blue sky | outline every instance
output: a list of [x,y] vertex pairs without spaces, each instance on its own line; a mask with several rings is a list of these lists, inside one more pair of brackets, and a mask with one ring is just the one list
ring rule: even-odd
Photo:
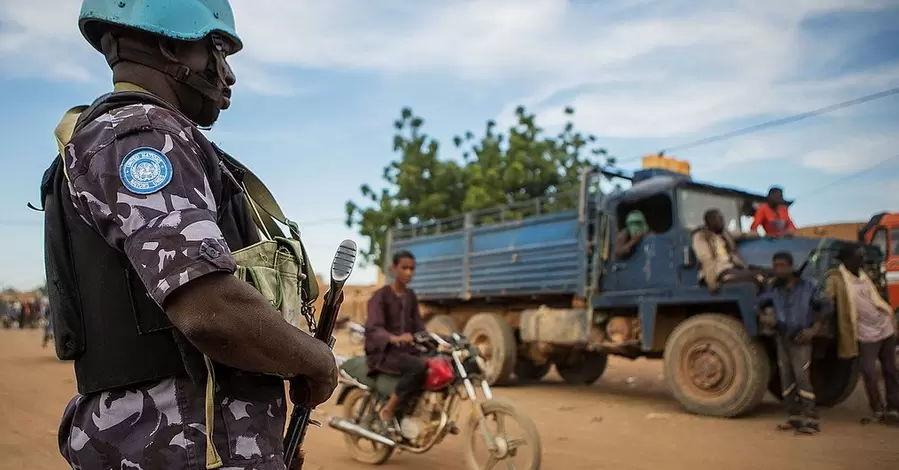
[[[238,78],[233,103],[209,136],[256,171],[302,228],[315,266],[324,271],[340,239],[359,236],[343,225],[345,200],[358,197],[360,183],[379,183],[381,168],[391,160],[392,122],[406,105],[425,118],[427,132],[445,142],[467,129],[480,130],[488,118],[507,124],[519,103],[538,113],[538,122],[549,129],[563,124],[562,109],[569,104],[577,109],[576,125],[597,135],[612,155],[629,158],[710,135],[899,86],[899,6],[893,0],[575,1],[550,0],[366,1],[233,0],[237,25],[246,47],[232,62]],[[0,1],[0,157],[4,176],[0,189],[0,286],[33,287],[43,282],[41,215],[24,207],[27,201],[37,202],[39,177],[56,153],[51,131],[66,108],[87,103],[110,88],[110,76],[103,59],[82,40],[76,26],[79,0]],[[830,186],[831,182],[899,154],[899,95],[795,124],[678,153],[691,162],[695,178],[760,191],[778,183],[797,201],[792,211],[797,224],[866,220],[874,211],[899,210],[899,158],[846,183]],[[374,269],[358,269],[351,281],[366,284],[376,278]]]

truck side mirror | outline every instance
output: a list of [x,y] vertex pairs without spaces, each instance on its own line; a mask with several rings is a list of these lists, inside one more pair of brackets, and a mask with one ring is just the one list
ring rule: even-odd
[[695,257],[690,246],[683,246],[683,253],[682,266],[685,268],[691,268],[695,266]]

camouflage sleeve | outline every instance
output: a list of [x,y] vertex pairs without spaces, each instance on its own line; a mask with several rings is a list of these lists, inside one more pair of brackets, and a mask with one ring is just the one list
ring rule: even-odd
[[[66,163],[69,173],[73,201],[81,216],[110,244],[125,254],[154,300],[161,306],[172,292],[194,279],[213,272],[234,272],[236,266],[217,222],[217,206],[196,143],[191,140],[189,132],[152,127],[123,135],[110,133],[108,126],[87,126],[82,133],[96,133],[79,141],[110,143],[79,153],[76,142],[66,146]],[[115,138],[104,139],[103,132]]]

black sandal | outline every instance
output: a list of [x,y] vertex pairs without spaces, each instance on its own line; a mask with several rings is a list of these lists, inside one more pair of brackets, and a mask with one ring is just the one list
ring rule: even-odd
[[813,425],[805,425],[796,429],[796,435],[814,435],[820,433],[820,429]]

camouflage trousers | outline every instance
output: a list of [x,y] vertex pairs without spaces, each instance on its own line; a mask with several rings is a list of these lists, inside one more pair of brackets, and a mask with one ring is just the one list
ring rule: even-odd
[[[171,378],[136,388],[116,390],[90,395],[77,395],[67,406],[59,429],[59,445],[62,455],[72,468],[80,470],[133,469],[152,470],[159,469],[186,470],[205,470],[206,433],[204,407],[204,390],[186,379]],[[223,462],[222,470],[284,470],[282,438],[287,413],[283,386],[253,386],[252,380],[236,380],[232,377],[221,380],[215,397],[218,403],[213,440]]]

